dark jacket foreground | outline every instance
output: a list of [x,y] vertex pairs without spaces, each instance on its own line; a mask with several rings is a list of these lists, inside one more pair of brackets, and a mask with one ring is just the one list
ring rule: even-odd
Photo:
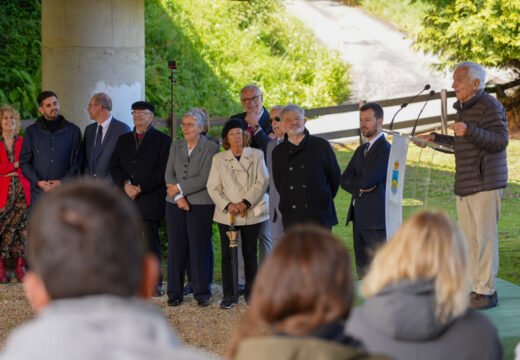
[[53,133],[47,129],[41,116],[35,123],[26,129],[19,160],[20,166],[25,177],[30,181],[31,187],[31,198],[33,204],[37,197],[43,193],[43,190],[37,186],[37,183],[42,180],[46,181],[51,180],[62,180],[68,177],[72,177],[80,174],[83,154],[81,132],[79,127],[67,121],[61,114],[58,119],[54,120],[60,122],[57,130]]
[[[306,222],[312,222],[325,227],[332,227],[338,223],[336,212],[333,200],[339,187],[341,172],[335,155],[328,141],[312,135],[305,129],[305,136],[294,152],[294,144],[289,142],[287,133],[284,141],[274,148],[272,155],[272,160],[274,183],[280,195],[279,208],[282,215],[283,224],[285,229],[294,224]],[[305,203],[301,208],[294,203],[300,204]],[[299,159],[303,160],[300,164]]]
[[348,320],[346,328],[347,333],[362,341],[368,351],[388,354],[400,360],[410,360],[469,359],[489,360],[502,359],[502,348],[497,333],[497,329],[489,319],[483,314],[470,310],[460,317],[452,320],[445,324],[439,323],[435,317],[435,308],[434,285],[433,281],[419,281],[414,283],[409,280],[403,280],[397,284],[387,286],[378,294],[366,300],[363,306],[354,309]]
[[454,147],[456,167],[454,193],[460,196],[470,195],[478,192],[506,188],[508,176],[506,148],[508,144],[508,132],[505,108],[497,100],[481,89],[477,94],[463,104],[458,101],[453,105],[457,112],[457,122],[463,121],[468,127],[468,134],[462,138],[434,133],[434,142]]
[[388,360],[393,358],[387,356],[369,355],[358,341],[348,336],[343,333],[343,324],[335,322],[324,326],[308,335],[299,337],[286,335],[255,337],[245,339],[240,345],[234,360],[350,360]]

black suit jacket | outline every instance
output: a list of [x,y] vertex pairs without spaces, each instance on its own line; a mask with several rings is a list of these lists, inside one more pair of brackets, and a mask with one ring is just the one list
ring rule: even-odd
[[[263,112],[261,117],[259,121],[259,124],[261,128],[253,137],[251,147],[256,148],[262,149],[265,154],[267,145],[272,139],[267,135],[272,132],[272,128],[269,122],[269,113],[265,107],[263,107]],[[238,118],[244,121],[245,126],[249,125],[244,120],[247,113],[245,112],[230,116],[233,118]]]
[[119,137],[124,134],[130,132],[129,126],[113,117],[109,125],[102,142],[100,151],[97,158],[95,174],[91,173],[90,169],[90,165],[93,160],[92,155],[96,135],[96,131],[98,124],[95,122],[86,127],[84,135],[84,148],[85,160],[83,168],[83,173],[86,174],[111,179],[109,169],[110,160]]
[[[383,135],[372,145],[366,157],[363,154],[363,146],[358,147],[343,174],[341,180],[341,187],[353,195],[350,205],[346,224],[353,220],[360,229],[371,230],[382,230],[386,229],[385,215],[385,199],[386,179],[390,150],[391,146]],[[360,193],[360,189],[368,189],[376,185],[375,189],[369,192]]]
[[136,148],[136,136],[134,131],[120,136],[117,142],[110,162],[109,171],[115,184],[124,189],[125,182],[129,180],[132,184],[140,186],[142,193],[134,200],[139,209],[144,220],[161,220],[164,218],[166,191],[165,178],[165,173],[171,142],[170,137],[152,127],[150,127],[147,131],[138,148]]

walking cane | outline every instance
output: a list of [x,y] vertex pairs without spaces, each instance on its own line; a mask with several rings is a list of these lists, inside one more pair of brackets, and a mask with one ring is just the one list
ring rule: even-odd
[[226,233],[229,239],[229,245],[231,253],[232,276],[233,294],[233,298],[236,305],[238,311],[238,261],[237,246],[238,230],[235,229],[234,218],[233,214],[230,214],[230,225],[229,229]]

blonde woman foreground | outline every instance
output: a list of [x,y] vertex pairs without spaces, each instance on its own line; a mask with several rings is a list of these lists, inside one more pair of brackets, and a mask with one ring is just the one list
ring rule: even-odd
[[250,308],[243,322],[234,335],[226,355],[228,359],[246,360],[279,360],[286,359],[297,360],[354,359],[358,360],[373,359],[390,359],[384,356],[369,356],[358,341],[344,334],[344,321],[348,316],[353,303],[354,291],[350,257],[346,249],[328,230],[311,226],[301,226],[289,230],[271,254],[262,265],[253,288]]
[[444,213],[422,212],[407,220],[389,242],[376,254],[369,271],[360,287],[361,294],[367,298],[363,306],[354,310],[347,324],[346,332],[360,339],[369,350],[388,354],[402,360],[410,359],[502,359],[502,350],[496,328],[486,316],[475,311],[468,310],[469,276],[466,241],[459,227]]

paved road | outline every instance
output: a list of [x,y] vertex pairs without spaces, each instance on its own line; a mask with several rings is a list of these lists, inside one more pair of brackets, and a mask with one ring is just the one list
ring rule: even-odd
[[[331,0],[285,0],[284,2],[289,11],[303,21],[309,29],[313,30],[317,37],[330,48],[338,50],[344,60],[351,65],[351,83],[352,95],[348,102],[363,100],[369,101],[410,96],[418,92],[427,84],[437,91],[443,88],[451,90],[451,73],[435,71],[430,66],[435,62],[435,58],[413,50],[409,39],[402,33],[385,23],[368,15],[360,9],[347,6]],[[358,113],[331,115],[308,122],[308,128],[311,133],[317,133],[352,128],[358,125]],[[413,104],[400,113],[397,120],[415,119],[421,106]],[[425,110],[423,117],[441,114],[439,101],[430,103]],[[499,76],[507,82],[507,76],[500,72],[492,71],[488,78],[495,78]],[[385,118],[389,121],[397,108],[387,108]],[[451,103],[447,106],[451,110]]]

